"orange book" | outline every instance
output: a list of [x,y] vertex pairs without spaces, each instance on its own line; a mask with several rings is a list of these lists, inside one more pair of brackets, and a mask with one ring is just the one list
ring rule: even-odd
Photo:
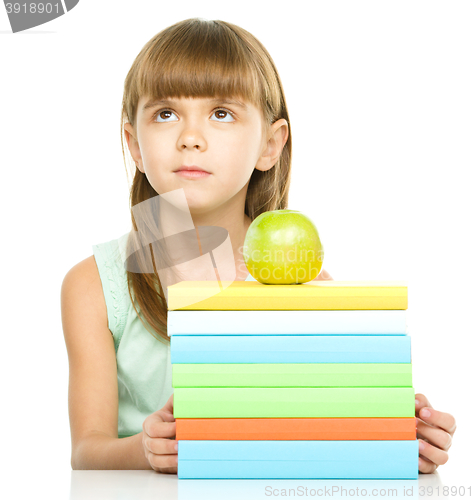
[[408,418],[201,418],[176,418],[176,440],[416,440],[416,417]]

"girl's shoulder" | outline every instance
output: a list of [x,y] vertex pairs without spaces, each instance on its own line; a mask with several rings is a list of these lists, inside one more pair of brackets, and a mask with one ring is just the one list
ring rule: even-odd
[[92,247],[95,256],[98,255],[100,261],[108,267],[112,268],[114,271],[125,275],[125,255],[127,240],[129,233],[126,233],[119,238],[93,245]]
[[125,263],[126,256],[125,251],[129,232],[120,237],[109,241],[93,245],[92,247],[94,256],[99,273],[107,309],[108,322],[108,326],[114,337],[117,347],[123,333],[131,303],[128,291]]
[[[133,309],[128,290],[126,268],[126,249],[129,233],[126,233],[118,238],[101,243],[92,246],[94,256],[101,282],[107,309],[108,327],[113,335],[117,350],[125,329],[130,308]],[[256,281],[250,273],[245,280],[248,281]]]

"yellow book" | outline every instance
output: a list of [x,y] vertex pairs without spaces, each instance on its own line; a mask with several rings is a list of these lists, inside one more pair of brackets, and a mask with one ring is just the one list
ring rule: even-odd
[[303,284],[281,285],[269,285],[254,281],[183,281],[167,287],[168,299],[168,310],[399,310],[405,310],[408,306],[407,282],[403,281],[312,281]]

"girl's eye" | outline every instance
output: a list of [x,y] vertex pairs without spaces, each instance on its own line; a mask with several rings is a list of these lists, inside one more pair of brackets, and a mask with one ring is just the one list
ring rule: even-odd
[[[214,116],[218,114],[223,114],[223,113],[227,115],[233,119],[230,121],[234,121],[233,114],[233,113],[225,109],[218,109],[214,111],[212,116]],[[220,121],[225,121],[223,120],[217,120]]]
[[[168,110],[160,110],[156,112],[153,118],[162,118],[162,119],[162,120],[156,120],[159,122],[167,122],[166,118],[169,117],[166,115],[174,114],[172,111]],[[165,118],[165,120],[164,121],[163,118]],[[174,119],[173,121],[175,121]]]
[[[169,116],[175,114],[170,110],[158,110],[153,117],[154,119],[157,118],[157,122],[162,123],[172,121],[177,121],[175,120],[168,120]],[[234,114],[230,111],[226,109],[220,108],[214,111],[212,116],[227,114],[232,120],[225,120],[219,119],[216,121],[229,122],[234,121]]]

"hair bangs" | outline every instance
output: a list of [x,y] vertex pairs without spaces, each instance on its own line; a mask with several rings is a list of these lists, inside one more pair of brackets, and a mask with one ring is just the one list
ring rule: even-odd
[[213,22],[193,25],[173,34],[173,38],[165,35],[155,47],[147,53],[137,74],[137,94],[155,100],[171,98],[209,98],[232,97],[241,98],[262,109],[261,96],[269,93],[262,86],[262,81],[252,53],[248,50],[239,37],[229,28]]

